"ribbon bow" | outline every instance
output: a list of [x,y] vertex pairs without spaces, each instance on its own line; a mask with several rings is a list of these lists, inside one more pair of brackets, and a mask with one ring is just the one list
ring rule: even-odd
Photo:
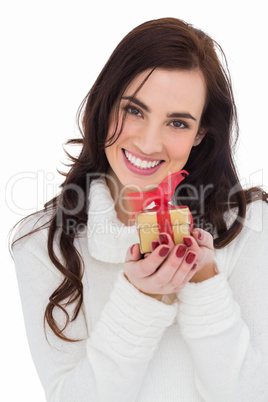
[[130,200],[133,212],[133,216],[144,209],[153,202],[155,203],[156,207],[156,212],[166,211],[169,209],[168,205],[172,198],[174,192],[179,183],[184,180],[185,176],[189,174],[186,170],[183,170],[172,174],[168,176],[160,183],[156,189],[152,191],[131,193],[132,194],[127,194]]

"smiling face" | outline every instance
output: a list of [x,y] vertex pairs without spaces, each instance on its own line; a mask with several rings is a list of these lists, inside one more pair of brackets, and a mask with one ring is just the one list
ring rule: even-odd
[[[118,186],[119,190],[126,186],[128,191],[146,191],[156,186],[168,175],[182,169],[186,163],[192,147],[198,145],[204,136],[205,132],[200,125],[203,110],[206,98],[206,85],[202,73],[198,70],[185,71],[175,70],[156,69],[150,76],[129,104],[129,100],[150,71],[148,70],[138,75],[127,88],[120,102],[119,113],[119,129],[125,112],[126,116],[122,132],[114,144],[106,148],[106,155],[110,166],[107,173],[112,176]],[[115,129],[116,119],[112,113],[107,139],[113,135]]]

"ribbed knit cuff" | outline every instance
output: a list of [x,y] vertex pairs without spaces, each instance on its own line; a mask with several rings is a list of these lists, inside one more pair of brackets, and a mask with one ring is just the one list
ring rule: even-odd
[[172,324],[177,312],[177,303],[170,305],[165,304],[141,293],[124,277],[123,272],[120,272],[116,283],[109,300],[105,306],[100,318],[90,338],[90,344],[110,355],[115,353],[127,358],[132,358],[138,360],[151,358],[158,344],[165,329]]
[[178,292],[179,305],[177,318],[180,325],[182,334],[186,338],[190,338],[194,339],[215,335],[224,331],[231,327],[240,317],[240,308],[233,298],[231,290],[224,274],[220,273],[212,278],[200,283],[188,283],[182,291]]

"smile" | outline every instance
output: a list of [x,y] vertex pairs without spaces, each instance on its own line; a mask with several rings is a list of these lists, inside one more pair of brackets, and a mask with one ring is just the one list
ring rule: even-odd
[[160,164],[164,160],[155,160],[147,158],[146,159],[140,158],[134,155],[128,151],[124,149],[123,152],[129,162],[134,166],[140,169],[150,169],[155,167]]

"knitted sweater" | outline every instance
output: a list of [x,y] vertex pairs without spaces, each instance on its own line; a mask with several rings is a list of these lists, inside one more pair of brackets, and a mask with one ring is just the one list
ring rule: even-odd
[[[224,249],[216,250],[216,261],[221,273],[201,283],[188,283],[183,290],[172,296],[165,296],[161,302],[141,293],[123,277],[123,264],[127,248],[138,240],[135,227],[127,227],[117,220],[112,198],[104,181],[100,179],[93,182],[91,188],[87,231],[81,233],[75,244],[84,261],[83,287],[84,291],[83,305],[77,318],[68,325],[66,334],[70,337],[81,341],[71,343],[59,340],[47,327],[47,340],[43,325],[44,311],[50,295],[62,281],[62,276],[49,259],[47,251],[47,228],[17,242],[14,247],[14,257],[28,339],[32,356],[48,401],[59,402],[175,402],[224,401],[245,402],[268,401],[268,205],[260,200],[248,206],[247,218],[242,232]],[[44,212],[26,220],[16,236],[22,235],[48,219]],[[54,315],[59,323],[64,323],[64,314],[57,310]]]

